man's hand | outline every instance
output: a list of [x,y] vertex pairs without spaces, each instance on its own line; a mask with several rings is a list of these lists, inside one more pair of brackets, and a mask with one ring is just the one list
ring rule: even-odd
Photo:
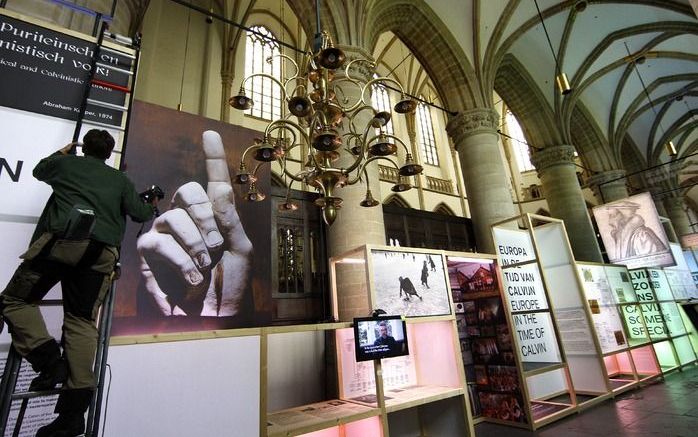
[[141,261],[141,272],[148,292],[164,315],[235,316],[239,311],[244,293],[248,286],[251,266],[252,245],[243,228],[236,209],[225,153],[220,135],[213,131],[207,131],[202,134],[208,179],[206,192],[198,183],[190,182],[183,185],[174,193],[170,209],[154,220],[152,229],[139,238],[137,245]]
[[63,148],[59,150],[60,152],[61,153],[65,155],[70,154],[74,154],[76,153],[75,148],[81,143],[77,142],[71,142],[63,147]]

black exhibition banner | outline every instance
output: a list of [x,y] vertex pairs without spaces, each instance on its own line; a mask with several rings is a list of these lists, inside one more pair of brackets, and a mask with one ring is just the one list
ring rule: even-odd
[[[77,120],[86,82],[89,78],[91,62],[96,43],[39,26],[0,14],[0,75],[2,82],[0,89],[0,106],[12,108],[72,120]],[[129,73],[133,60],[128,55],[100,49],[94,79],[124,87],[128,86],[130,77]],[[122,121],[122,111],[93,105],[88,105],[85,115],[85,120],[120,126]],[[89,98],[99,101],[124,106],[127,93],[99,85],[93,85]]]

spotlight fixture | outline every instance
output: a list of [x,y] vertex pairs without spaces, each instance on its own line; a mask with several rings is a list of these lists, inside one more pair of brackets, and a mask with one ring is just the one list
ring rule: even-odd
[[[352,76],[352,68],[360,63],[368,64],[371,69],[376,65],[367,59],[353,59],[349,63],[343,51],[335,46],[327,31],[319,32],[320,39],[314,53],[307,53],[302,70],[294,59],[282,54],[275,56],[293,64],[293,74],[280,80],[266,73],[256,73],[244,78],[238,95],[231,97],[228,103],[237,110],[249,110],[255,102],[245,93],[245,83],[256,76],[266,78],[279,85],[290,115],[273,121],[267,125],[262,139],[257,140],[243,152],[238,174],[231,180],[237,184],[249,186],[245,199],[258,202],[265,198],[255,185],[257,169],[266,162],[278,161],[285,176],[290,179],[289,189],[294,182],[302,182],[315,189],[321,194],[314,204],[322,209],[324,221],[330,226],[335,220],[344,200],[335,193],[336,189],[362,182],[365,174],[368,188],[367,165],[377,160],[384,160],[397,169],[400,175],[398,182],[392,189],[398,193],[412,188],[407,178],[422,173],[422,167],[414,162],[405,143],[399,138],[386,132],[384,128],[391,118],[391,113],[377,110],[370,105],[370,90],[375,84],[390,83],[396,86],[402,97],[393,109],[397,113],[404,114],[416,111],[417,103],[406,95],[400,83],[390,77],[379,77],[366,81]],[[311,151],[299,172],[292,172],[285,162],[294,148]],[[401,167],[388,157],[396,154],[400,146],[405,150],[406,161]],[[367,189],[365,199],[359,204],[367,208],[380,204]],[[279,210],[290,211],[298,209],[297,205],[290,201],[287,194],[285,202],[278,205]],[[248,157],[260,162],[251,173],[247,170],[246,161]],[[347,154],[352,155],[350,164],[335,165],[335,161]],[[348,93],[349,87],[356,87],[357,94]],[[340,69],[345,71],[335,79],[335,72]],[[348,98],[349,95],[357,95],[355,99]]]
[[[571,93],[573,89],[572,88],[565,73],[562,72],[559,65],[558,60],[552,45],[547,29],[545,25],[545,21],[540,10],[537,0],[534,0],[535,5],[538,13],[539,18],[552,54],[554,60],[555,66],[555,78],[556,84],[558,89],[562,95],[566,95]],[[585,2],[577,2],[580,3],[587,3]],[[584,8],[587,6],[585,4]]]
[[672,157],[675,157],[678,153],[673,142],[674,141],[668,141],[665,145],[666,150],[668,155]]

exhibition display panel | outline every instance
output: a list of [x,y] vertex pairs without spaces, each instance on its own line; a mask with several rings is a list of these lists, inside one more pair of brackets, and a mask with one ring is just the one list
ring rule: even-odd
[[514,348],[510,320],[505,313],[506,309],[501,293],[501,284],[499,268],[494,255],[487,254],[446,252],[449,279],[454,306],[463,362],[465,370],[469,396],[475,423],[485,421],[523,427],[530,427],[529,399],[524,396],[521,362]]
[[675,301],[680,302],[684,302],[689,300],[698,298],[698,288],[694,282],[689,264],[680,245],[676,243],[669,243],[673,255],[676,262],[676,266],[664,267],[663,269],[668,283]]
[[629,272],[625,266],[578,262],[577,268],[583,287],[587,309],[593,321],[594,333],[601,348],[610,386],[615,394],[634,387],[640,382],[660,376],[661,372],[644,322],[630,278]]
[[[588,404],[597,399],[603,399],[611,393],[606,384],[604,369],[589,331],[588,321],[577,293],[569,288],[577,282],[569,247],[564,234],[564,227],[560,221],[549,222],[549,218],[527,215],[506,220],[492,226],[496,252],[501,268],[502,290],[506,308],[505,313],[514,332],[513,341],[519,365],[527,416],[531,418],[529,426],[534,429],[577,411],[581,401]],[[534,227],[533,219],[543,221],[544,225]],[[553,294],[555,288],[560,290]]]
[[[374,321],[371,325],[336,330],[339,398],[377,409],[383,435],[418,435],[461,436],[474,434],[459,344],[456,322],[443,252],[434,250],[367,245],[330,259],[333,316],[341,323]],[[383,340],[380,324],[385,324],[391,347],[404,344],[403,355],[380,359],[361,361],[356,359],[366,359]],[[393,318],[380,316],[401,316],[406,323],[404,340]]]
[[664,271],[657,268],[638,268],[629,271],[631,280],[633,284],[649,335],[652,340],[655,351],[663,373],[672,371],[696,361],[696,354],[692,346],[689,329],[687,330]]

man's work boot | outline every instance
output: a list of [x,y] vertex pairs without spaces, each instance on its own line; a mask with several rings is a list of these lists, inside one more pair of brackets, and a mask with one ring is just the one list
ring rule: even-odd
[[40,428],[37,432],[36,437],[73,437],[81,435],[85,432],[85,424],[84,413],[61,413],[54,421]]
[[50,390],[56,387],[57,384],[66,382],[68,375],[68,366],[66,361],[61,356],[59,344],[54,340],[50,340],[40,345],[31,351],[26,357],[27,361],[31,364],[33,368],[39,375],[32,380],[30,384],[29,391],[39,391]]
[[60,358],[40,372],[39,375],[32,380],[29,387],[29,391],[45,391],[54,389],[58,384],[62,384],[66,382],[68,375],[68,366],[66,360],[62,358]]
[[88,409],[92,400],[94,392],[92,388],[82,388],[80,389],[70,389],[62,390],[56,403],[55,412],[60,415],[52,422],[38,430],[36,437],[73,437],[81,435],[85,432],[85,413]]

